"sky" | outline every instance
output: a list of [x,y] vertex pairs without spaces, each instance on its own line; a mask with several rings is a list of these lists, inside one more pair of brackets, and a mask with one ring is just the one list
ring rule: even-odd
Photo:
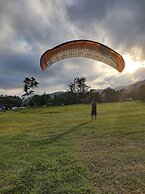
[[[145,80],[145,56],[144,52],[145,48],[145,0],[58,0],[0,0],[0,95],[16,95],[20,96],[24,94],[23,87],[23,80],[27,77],[34,77],[39,84],[39,86],[35,91],[36,94],[50,93],[58,91],[66,91],[69,83],[73,81],[75,77],[85,77],[87,84],[91,86],[94,89],[103,89],[109,87],[115,88],[121,86],[128,85],[141,80]],[[103,63],[91,59],[81,58],[66,59],[56,63],[43,72],[40,67],[40,57],[45,51],[58,45],[64,42],[79,39],[84,39],[96,41],[106,45],[121,54],[125,61],[125,68],[122,73],[120,73],[111,67]]]

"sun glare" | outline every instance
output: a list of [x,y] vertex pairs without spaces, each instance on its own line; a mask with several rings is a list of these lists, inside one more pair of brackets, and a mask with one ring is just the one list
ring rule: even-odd
[[138,61],[134,61],[128,56],[124,56],[125,63],[125,67],[124,72],[127,73],[132,73],[141,67],[141,65]]

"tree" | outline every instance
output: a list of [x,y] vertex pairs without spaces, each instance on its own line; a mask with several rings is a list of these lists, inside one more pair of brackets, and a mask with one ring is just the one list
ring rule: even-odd
[[128,99],[128,91],[125,89],[119,89],[121,90],[115,92],[117,92],[117,101],[126,101],[124,100]]
[[96,89],[91,89],[89,93],[90,93],[90,98],[91,102],[92,100],[96,102],[102,102],[102,98],[101,93],[97,92]]
[[91,86],[87,86],[86,83],[86,78],[82,77],[80,78],[75,78],[76,87],[77,91],[77,93],[86,93],[90,87]]
[[86,93],[87,93],[89,88],[91,87],[87,85],[86,82],[86,78],[82,77],[80,78],[76,77],[73,81],[74,82],[70,82],[68,86],[68,90],[66,90],[70,93],[69,96],[73,101],[73,102],[77,101],[75,102],[79,103],[86,97]]
[[69,83],[68,86],[68,92],[75,93],[75,89],[76,85],[75,87],[76,82],[75,84],[75,78],[74,81]]
[[34,77],[28,78],[29,77],[25,78],[24,82],[23,80],[24,84],[24,90],[25,94],[22,96],[26,97],[24,96],[30,97],[33,93],[34,95],[34,91],[33,90],[31,90],[39,86],[37,85],[39,84],[35,79]]
[[22,102],[21,98],[17,96],[0,96],[0,108],[6,107],[4,108],[6,109],[10,109],[14,107],[20,107]]
[[145,101],[145,85],[143,85],[139,88],[138,95],[139,93],[139,98],[140,100]]
[[104,102],[113,102],[117,101],[117,92],[113,89],[109,87],[109,88],[104,89],[102,92],[102,97]]
[[76,77],[73,81],[74,82],[70,82],[68,86],[68,91],[79,94],[82,93],[86,93],[90,87],[91,86],[87,86],[86,83],[86,78],[82,77],[80,78]]

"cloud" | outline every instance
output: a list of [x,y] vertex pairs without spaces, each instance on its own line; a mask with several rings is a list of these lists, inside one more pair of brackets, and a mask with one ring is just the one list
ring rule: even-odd
[[[92,1],[84,0],[79,0],[77,4],[69,7],[67,12],[69,16],[70,21],[78,26],[79,29],[82,29],[82,33],[92,31],[91,35],[94,35],[96,41],[97,37],[101,41],[105,41],[105,43],[113,47],[114,49],[121,50],[126,53],[130,52],[130,54],[135,60],[138,58],[137,54],[140,54],[139,60],[145,60],[143,52],[145,48],[144,41],[145,43],[145,24],[144,26],[145,16],[144,8],[145,6],[145,1],[142,0],[137,3],[136,0],[124,0],[120,1],[112,0],[90,0]],[[138,49],[138,53],[136,53],[137,51]]]
[[143,67],[141,68],[140,68],[133,73],[133,77],[134,81],[136,81],[145,80],[145,68]]
[[66,89],[68,83],[76,77],[85,76],[88,83],[94,87],[100,87],[122,85],[133,82],[132,80],[142,79],[143,75],[140,70],[133,75],[125,73],[121,74],[106,65],[87,59],[69,59],[56,63],[45,72],[41,71],[39,63],[40,57],[44,51],[53,47],[63,42],[75,39],[89,39],[101,42],[114,49],[124,55],[130,55],[131,60],[138,60],[142,65],[145,60],[143,52],[145,48],[144,41],[145,43],[145,24],[144,26],[145,16],[144,9],[145,5],[145,1],[141,0],[138,2],[135,0],[90,0],[48,0],[24,0],[18,0],[9,1],[1,0],[0,3],[0,95],[5,91],[9,94],[15,92],[19,95],[23,93],[22,89],[23,81],[26,77],[34,76],[39,83],[39,88],[38,93],[48,92]]

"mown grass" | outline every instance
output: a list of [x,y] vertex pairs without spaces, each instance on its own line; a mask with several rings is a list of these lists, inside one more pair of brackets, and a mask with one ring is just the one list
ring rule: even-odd
[[92,193],[145,193],[145,104],[140,102],[127,102],[123,103],[98,104],[98,116],[96,120],[92,120],[90,116],[90,105],[78,105],[57,107],[37,108],[18,110],[0,113],[0,193],[12,193],[16,194],[27,193],[71,194]]

